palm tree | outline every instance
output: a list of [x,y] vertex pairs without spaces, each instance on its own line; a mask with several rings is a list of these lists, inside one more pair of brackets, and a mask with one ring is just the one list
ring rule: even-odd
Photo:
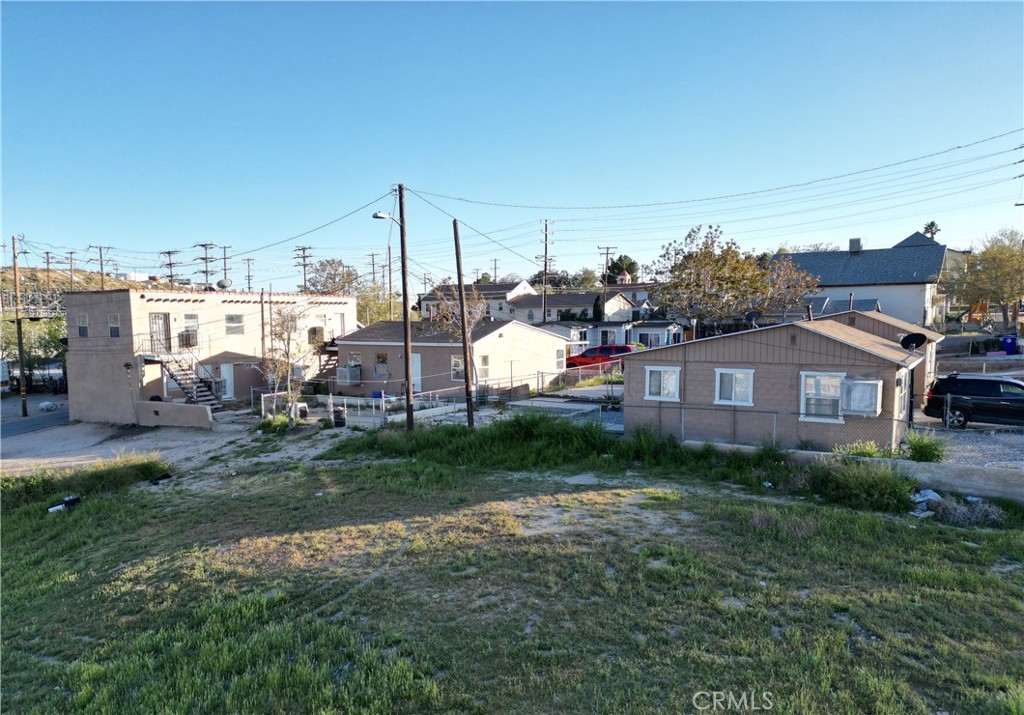
[[926,223],[923,229],[923,233],[930,238],[934,240],[936,234],[941,230],[938,225],[935,221],[930,221]]

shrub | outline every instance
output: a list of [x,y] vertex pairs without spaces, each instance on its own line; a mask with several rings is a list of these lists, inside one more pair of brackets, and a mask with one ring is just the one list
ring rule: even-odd
[[907,511],[911,508],[910,496],[916,487],[916,482],[889,465],[885,464],[852,461],[835,464],[817,464],[810,472],[810,488],[827,501],[854,508],[897,513]]
[[258,423],[256,429],[263,431],[265,433],[273,433],[280,434],[286,432],[289,427],[289,420],[286,414],[279,413],[263,420]]
[[845,445],[837,446],[833,449],[833,453],[841,455],[856,457],[877,458],[892,456],[887,451],[882,449],[873,441],[858,441]]
[[905,439],[908,446],[910,459],[919,462],[941,462],[944,458],[948,448],[948,442],[937,436],[933,430],[910,430],[905,434]]
[[1006,513],[997,505],[987,502],[965,503],[953,497],[944,497],[935,509],[935,519],[940,522],[956,526],[995,526],[1002,525],[1006,520]]

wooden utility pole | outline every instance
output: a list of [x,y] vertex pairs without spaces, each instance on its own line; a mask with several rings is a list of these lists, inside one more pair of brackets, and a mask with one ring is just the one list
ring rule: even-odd
[[300,261],[294,265],[301,266],[303,273],[303,278],[302,289],[303,293],[307,292],[307,273],[309,265],[309,258],[308,251],[313,247],[309,246],[297,246],[293,251],[298,254],[297,257]]
[[225,287],[229,286],[228,281],[228,261],[227,250],[231,246],[222,246],[223,266],[223,278]]
[[51,256],[56,255],[47,250],[44,255],[46,263],[46,284],[48,293],[51,289]]
[[536,256],[543,260],[542,289],[542,322],[546,322],[547,318],[547,280],[549,269],[548,247],[549,241],[548,219],[543,220],[544,244],[544,252],[543,256]]
[[74,272],[74,257],[75,251],[68,251],[67,253],[69,262],[69,266],[70,284],[69,292],[74,292],[74,283],[75,279]]
[[388,284],[389,320],[393,320],[393,282],[392,259],[390,243],[389,243],[387,255],[388,271]]
[[18,260],[17,236],[12,236],[13,264],[13,275],[15,299],[15,317],[20,380],[19,378],[19,392],[21,403],[21,411],[22,417],[28,417],[27,396],[27,384],[21,306],[20,283]]
[[493,270],[491,278],[491,283],[498,283],[498,267],[499,259],[492,259]]
[[100,287],[101,291],[105,290],[105,277],[104,258],[103,251],[106,249],[112,247],[98,246],[91,246],[90,244],[89,249],[96,248],[99,253],[100,281]]
[[[254,260],[252,257],[243,259],[246,265],[247,292],[252,292],[252,264]],[[261,293],[262,296],[262,290]]]
[[411,323],[408,278],[407,229],[405,211],[405,188],[403,184],[398,184],[399,207],[402,292],[403,304],[404,362],[406,381],[406,429],[411,432],[414,428],[414,417],[411,332]]
[[604,253],[605,263],[604,261],[603,282],[603,289],[601,303],[601,319],[605,321],[606,317],[605,305],[607,300],[608,274],[608,270],[611,253],[618,249],[615,247],[599,247],[599,249]]
[[474,368],[472,358],[471,338],[468,323],[468,313],[466,301],[465,284],[462,268],[462,260],[458,224],[457,220],[453,219],[453,229],[457,269],[457,279],[460,309],[463,350],[463,356],[467,418],[467,424],[470,429],[474,429],[473,400]]

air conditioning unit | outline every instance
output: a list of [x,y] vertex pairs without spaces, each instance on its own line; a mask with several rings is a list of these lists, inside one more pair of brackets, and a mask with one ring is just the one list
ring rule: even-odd
[[197,331],[191,330],[186,330],[178,334],[178,339],[180,348],[192,348],[198,346],[198,335]]
[[345,365],[337,368],[337,384],[344,386],[352,386],[361,384],[361,365]]

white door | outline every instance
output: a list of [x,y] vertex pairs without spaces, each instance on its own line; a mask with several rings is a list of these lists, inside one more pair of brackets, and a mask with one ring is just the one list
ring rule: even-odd
[[421,355],[416,353],[412,353],[412,383],[414,395],[422,392],[421,369]]
[[221,396],[224,399],[234,399],[234,381],[233,368],[234,364],[230,362],[220,363],[220,376],[223,381],[223,392]]

